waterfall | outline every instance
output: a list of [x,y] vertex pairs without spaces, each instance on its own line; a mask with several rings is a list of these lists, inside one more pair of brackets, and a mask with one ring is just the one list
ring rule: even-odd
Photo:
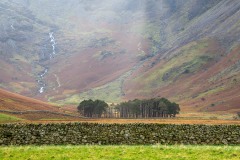
[[12,30],[16,30],[15,29],[13,25],[12,23],[11,26]]
[[49,36],[51,40],[50,40],[52,47],[52,53],[50,57],[53,57],[51,56],[56,54],[55,49],[56,42],[54,36],[53,37],[53,32],[51,32],[50,31]]
[[43,93],[45,91],[43,89],[45,88],[41,87],[39,91],[39,93]]
[[[40,88],[39,89],[39,93],[41,94],[43,93],[46,86],[46,83],[44,82],[44,78],[48,72],[48,68],[43,66],[41,66],[45,69],[44,70],[43,72],[39,74],[39,79],[37,81]],[[52,47],[52,51],[53,52],[49,53],[48,57],[43,57],[45,58],[49,58],[50,60],[55,57],[54,56],[56,53],[55,48],[56,42],[53,34],[55,33],[53,32],[51,32],[49,33],[50,43]]]
[[40,73],[39,78],[37,81],[40,87],[39,92],[39,93],[43,93],[44,92],[44,88],[46,85],[43,79],[48,72],[48,70],[46,67],[44,71],[42,72],[44,73]]

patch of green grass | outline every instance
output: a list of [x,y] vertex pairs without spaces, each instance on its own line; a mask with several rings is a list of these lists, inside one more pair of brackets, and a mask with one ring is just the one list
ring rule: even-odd
[[44,118],[39,120],[46,121],[55,121],[64,120],[64,117],[63,119],[59,118]]
[[78,104],[82,101],[88,99],[94,99],[92,100],[100,99],[105,101],[108,103],[116,103],[121,102],[122,99],[121,98],[123,93],[122,90],[122,85],[124,80],[130,75],[131,71],[129,71],[114,81],[110,83],[106,84],[102,86],[97,87],[85,92],[79,94],[75,94],[61,101],[58,101],[58,103],[63,104]]
[[180,112],[179,116],[177,117],[180,119],[184,119],[188,120],[193,119],[198,119],[198,120],[202,119],[209,120],[213,119],[224,120],[233,120],[233,117],[237,114],[231,113],[226,113],[222,112],[218,113],[206,112]]
[[7,122],[18,121],[22,120],[22,119],[12,116],[4,114],[1,114],[0,112],[0,123],[3,122]]
[[110,103],[111,102],[119,102],[120,100],[121,95],[121,91],[120,86],[122,84],[118,82],[120,81],[115,81],[108,84],[98,87],[92,89],[88,91],[84,92],[80,94],[77,94],[73,95],[66,99],[64,101],[65,104],[79,104],[82,100],[87,99],[100,99],[106,101]]
[[[208,51],[208,47],[210,42],[207,40],[201,40],[203,41],[193,42],[183,47],[176,51],[175,56],[169,57],[165,59],[163,64],[152,71],[141,75],[132,81],[135,83],[142,84],[142,88],[138,90],[139,93],[144,94],[144,92],[151,91],[155,89],[156,88],[167,85],[173,82],[177,78],[183,75],[190,73],[194,73],[200,70],[202,66],[206,64],[210,61],[211,61],[213,56],[216,53],[209,53]],[[169,78],[163,78],[167,76]]]
[[17,54],[16,54],[12,56],[14,57],[9,59],[13,61],[18,61],[26,63],[28,63],[28,61],[24,56]]
[[213,95],[214,94],[225,90],[226,88],[222,86],[218,87],[210,89],[209,90],[199,94],[198,97],[199,98],[204,97],[209,95]]
[[3,160],[15,160],[13,159],[23,160],[54,159],[62,159],[66,160],[79,159],[84,160],[82,159],[96,160],[100,159],[119,160],[119,159],[124,160],[141,160],[170,159],[183,160],[187,159],[194,160],[200,159],[213,160],[236,160],[240,159],[240,146],[181,146],[169,146],[155,145],[153,146],[35,146],[13,147],[14,146],[0,148],[0,159]]

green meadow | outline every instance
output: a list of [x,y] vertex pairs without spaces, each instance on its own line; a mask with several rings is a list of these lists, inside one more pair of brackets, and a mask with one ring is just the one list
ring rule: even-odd
[[240,160],[240,146],[202,146],[180,145],[167,146],[163,145],[154,145],[152,146],[14,146],[0,147],[0,159],[3,160],[44,160],[52,159],[69,160],[85,160],[99,160],[97,159],[106,160],[168,160],[207,160]]
[[22,119],[12,116],[4,114],[1,114],[0,112],[0,123],[3,122],[13,122],[22,120]]

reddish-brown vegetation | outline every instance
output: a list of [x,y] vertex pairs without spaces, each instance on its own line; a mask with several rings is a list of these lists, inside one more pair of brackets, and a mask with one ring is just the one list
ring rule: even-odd
[[24,121],[24,123],[63,123],[76,122],[95,123],[108,124],[112,124],[116,123],[119,124],[138,123],[145,123],[150,124],[148,123],[166,124],[198,124],[217,125],[222,125],[233,124],[240,125],[240,121],[236,120],[203,120],[197,119],[193,120],[181,119],[81,119],[75,120],[77,119],[65,120],[59,120],[55,119],[57,120],[45,120],[37,121],[39,120],[33,121]]
[[[62,99],[66,96],[64,91],[71,90],[71,94],[75,93],[80,93],[99,86],[106,84],[115,80],[125,73],[133,68],[138,63],[140,58],[138,54],[139,53],[138,46],[141,43],[141,49],[147,53],[148,46],[148,42],[140,37],[136,35],[128,34],[121,32],[121,28],[114,26],[115,30],[112,31],[111,39],[114,40],[116,44],[106,44],[106,46],[89,48],[83,49],[71,55],[64,58],[58,57],[55,58],[56,63],[51,67],[51,72],[58,75],[60,81],[63,85],[55,90],[48,90],[48,94],[54,97],[53,101],[55,100]],[[107,56],[103,58],[100,56],[101,51],[111,51],[112,55]],[[56,82],[56,78],[50,73],[47,77],[48,81]],[[100,36],[95,38],[101,38],[102,34]],[[107,27],[111,29],[111,25]]]
[[[13,93],[0,89],[0,113],[7,114],[18,117],[23,119],[30,120],[51,119],[80,119],[74,116],[79,116],[67,110],[62,110],[61,108],[42,101],[22,96],[18,94]],[[8,111],[7,113],[3,111]],[[68,116],[69,114],[73,116]]]
[[48,104],[50,103],[43,102],[39,100],[34,99],[23,96],[0,89],[0,110],[18,111],[35,110],[44,110],[53,111],[57,111],[59,110],[58,107]]

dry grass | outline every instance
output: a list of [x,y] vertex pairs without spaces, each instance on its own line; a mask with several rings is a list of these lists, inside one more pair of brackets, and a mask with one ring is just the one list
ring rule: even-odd
[[143,119],[125,119],[107,118],[95,119],[89,118],[61,120],[50,120],[30,121],[26,122],[29,123],[56,123],[79,122],[98,123],[102,123],[111,124],[116,123],[120,124],[133,123],[148,123],[169,124],[200,124],[217,125],[226,124],[228,125],[233,124],[240,125],[240,120],[235,120],[232,118],[236,115],[233,114],[221,112],[209,113],[200,112],[196,112],[194,113],[183,113],[179,114],[176,118],[167,118]]
[[240,121],[238,120],[206,120],[196,119],[192,120],[184,119],[89,119],[85,118],[87,119],[78,119],[80,120],[74,119],[70,119],[66,120],[62,119],[63,120],[55,119],[44,120],[28,121],[21,121],[24,123],[61,123],[78,122],[83,123],[81,122],[92,123],[111,124],[117,123],[118,124],[140,123],[144,123],[148,124],[152,123],[163,124],[198,124],[217,125],[240,125]]
[[58,107],[52,105],[48,103],[44,102],[41,101],[36,99],[30,98],[17,94],[13,93],[0,89],[0,110],[20,111],[29,110],[42,110],[57,111],[59,110]]

